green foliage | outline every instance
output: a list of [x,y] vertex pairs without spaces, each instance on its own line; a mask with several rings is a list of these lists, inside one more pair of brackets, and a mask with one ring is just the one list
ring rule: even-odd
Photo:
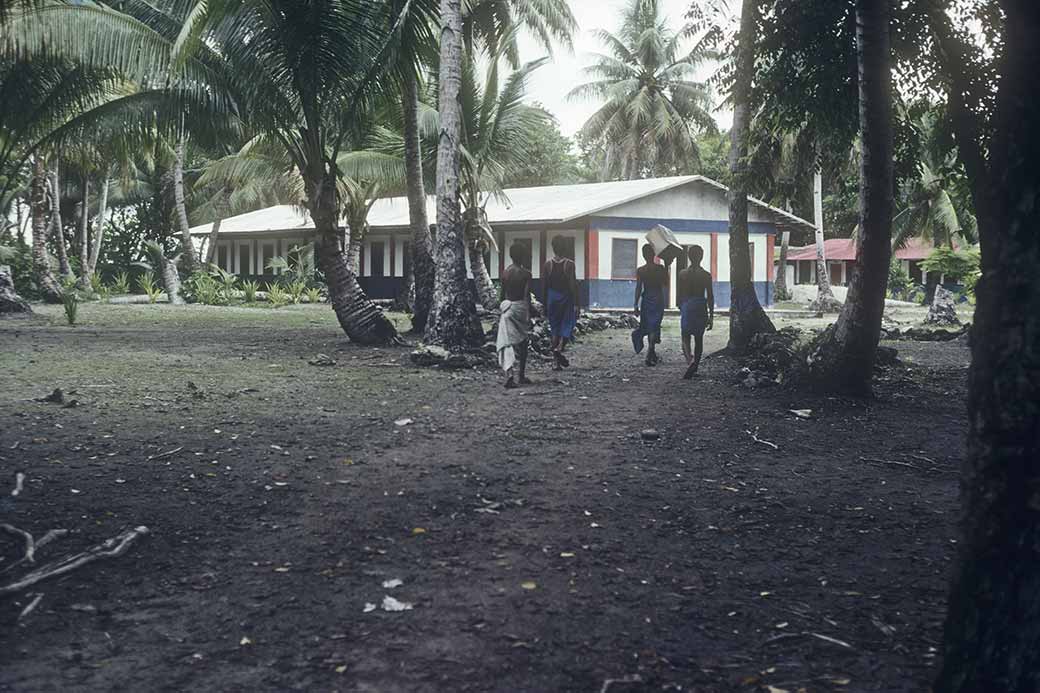
[[980,270],[980,257],[978,251],[974,250],[956,251],[947,247],[937,247],[921,264],[922,270],[930,273],[934,272],[942,274],[949,280],[960,282]]
[[34,280],[32,265],[31,248],[23,243],[9,246],[0,246],[0,264],[8,265],[11,269],[12,277],[16,292],[24,298],[29,299],[39,298],[39,293]]
[[126,271],[122,271],[115,275],[114,281],[111,286],[111,291],[117,295],[128,294],[130,291],[130,280],[129,275]]
[[151,270],[145,270],[137,279],[137,283],[140,290],[149,297],[149,303],[156,303],[163,293],[163,289],[156,284],[155,273]]
[[292,303],[296,304],[300,303],[307,289],[307,282],[301,279],[290,283],[286,287],[287,293]]
[[235,295],[237,289],[238,277],[234,274],[226,271],[220,267],[212,266],[211,275],[215,282],[218,288],[218,300],[221,305],[229,305],[232,301]]
[[220,290],[217,282],[207,271],[199,270],[192,273],[182,285],[182,296],[189,302],[207,305],[216,305],[220,299]]
[[75,326],[78,313],[78,306],[81,300],[81,297],[76,286],[75,279],[66,279],[62,284],[62,301],[64,312],[68,325]]
[[[691,22],[674,29],[666,22],[658,0],[629,0],[624,7],[621,24],[617,32],[597,31],[596,36],[606,49],[584,72],[589,81],[570,91],[570,98],[596,100],[602,104],[583,126],[583,134],[600,145],[605,152],[601,173],[603,179],[628,179],[690,173],[697,162],[698,154],[693,136],[696,131],[714,131],[716,127],[711,114],[712,105],[711,90],[707,84],[695,80],[698,67],[714,57],[712,34],[698,31],[699,26]],[[689,47],[689,38],[697,36]]]
[[290,295],[278,284],[273,282],[268,284],[267,292],[267,300],[273,308],[278,308],[287,305],[290,300]]
[[574,141],[561,133],[556,119],[552,117],[538,119],[533,123],[527,136],[527,145],[520,160],[507,171],[502,181],[502,188],[562,185],[596,181],[595,172],[586,170],[575,152]]
[[246,303],[254,303],[257,297],[257,293],[259,289],[259,283],[254,280],[242,281],[241,285]]
[[322,298],[321,290],[315,287],[312,287],[307,289],[304,293],[306,298],[309,303],[315,304],[321,302]]
[[889,269],[887,295],[891,298],[898,300],[904,300],[908,301],[912,300],[917,288],[916,284],[912,280],[909,275],[903,268],[901,261],[893,257]]

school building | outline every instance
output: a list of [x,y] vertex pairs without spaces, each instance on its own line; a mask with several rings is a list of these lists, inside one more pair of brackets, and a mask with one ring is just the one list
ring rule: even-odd
[[[575,260],[584,305],[594,308],[632,308],[636,268],[642,263],[641,250],[644,235],[658,223],[670,228],[683,246],[700,245],[705,249],[704,267],[714,276],[717,306],[729,307],[729,248],[727,188],[701,175],[615,182],[509,189],[489,199],[485,208],[498,245],[485,258],[490,276],[495,280],[509,263],[508,249],[516,240],[522,244],[538,290],[541,266],[551,254],[550,240],[558,234],[566,239],[568,255]],[[293,206],[277,206],[222,220],[218,235],[215,261],[224,270],[244,276],[269,278],[273,271],[265,269],[273,257],[285,255],[294,247],[308,243],[314,228],[307,215]],[[363,242],[359,280],[371,298],[394,298],[402,288],[410,260],[410,237],[407,198],[399,197],[376,200],[369,215],[370,230]],[[749,236],[755,286],[761,303],[768,306],[773,300],[774,250],[777,234],[784,230],[812,232],[812,223],[752,198],[749,203]],[[675,274],[687,265],[684,257],[671,269],[670,305],[675,306]],[[198,238],[209,236],[210,223],[191,229]],[[428,200],[428,219],[436,220],[436,203],[432,195]]]
[[[824,240],[824,252],[831,285],[843,286],[847,285],[857,261],[856,240],[848,238],[833,238]],[[786,278],[788,286],[799,284],[816,284],[816,261],[817,253],[816,244],[803,247],[790,248],[787,255]],[[923,285],[927,280],[920,264],[934,251],[934,245],[919,238],[910,238],[904,246],[897,248],[894,252],[894,257],[913,281]]]

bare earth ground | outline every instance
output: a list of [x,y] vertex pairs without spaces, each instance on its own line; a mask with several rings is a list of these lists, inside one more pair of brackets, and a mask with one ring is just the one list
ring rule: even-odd
[[[683,382],[674,323],[665,340],[662,365],[649,370],[631,353],[627,332],[600,333],[579,344],[562,376],[537,363],[533,387],[507,393],[496,373],[422,371],[411,366],[406,349],[363,349],[348,344],[327,307],[300,306],[278,310],[86,305],[77,328],[62,325],[59,310],[43,308],[34,322],[0,322],[0,518],[41,535],[51,527],[70,528],[71,535],[39,552],[43,563],[143,523],[152,530],[123,557],[100,562],[30,590],[46,595],[35,613],[14,624],[28,597],[0,598],[0,691],[85,690],[596,691],[922,691],[933,676],[955,534],[957,468],[962,455],[967,348],[961,344],[896,344],[909,366],[892,371],[866,404],[734,386],[732,362],[710,358],[694,382]],[[75,391],[76,409],[33,401],[57,387]],[[387,595],[415,605],[409,612],[363,611]],[[27,472],[26,490],[15,500],[6,494],[16,469]],[[726,326],[722,320],[709,340],[709,351],[722,347]],[[318,351],[336,358],[335,367],[307,365]],[[0,550],[9,562],[19,547],[3,538]],[[660,441],[642,442],[640,430],[660,430]],[[813,409],[811,420],[796,419],[789,409]],[[404,584],[388,590],[380,583],[395,578]]]

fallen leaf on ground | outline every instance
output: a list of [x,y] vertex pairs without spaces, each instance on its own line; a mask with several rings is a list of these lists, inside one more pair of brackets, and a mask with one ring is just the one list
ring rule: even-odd
[[343,673],[347,670],[347,666],[345,665],[340,665],[335,668],[336,673],[342,674]]
[[537,588],[536,582],[532,581],[526,581],[521,583],[522,589],[529,590],[533,590]]
[[396,578],[390,580],[384,581],[382,584],[383,588],[388,589],[392,589],[399,586],[403,584],[403,580]]
[[412,529],[412,534],[415,535],[425,534],[428,531],[424,528],[420,527],[416,527]]
[[366,603],[363,609],[363,613],[368,613],[375,610],[377,608],[375,603]]
[[245,636],[243,636],[240,641],[240,646],[245,646],[253,644],[253,642],[249,637]]
[[399,427],[407,426],[415,422],[410,418],[400,418],[402,419],[395,420],[394,424]]
[[399,612],[413,609],[413,604],[400,601],[388,595],[383,597],[382,606],[382,610],[390,612]]

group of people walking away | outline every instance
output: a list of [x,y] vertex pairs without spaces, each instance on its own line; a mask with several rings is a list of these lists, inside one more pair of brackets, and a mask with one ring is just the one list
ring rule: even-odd
[[[515,242],[509,249],[511,263],[501,276],[501,313],[496,346],[501,366],[506,373],[505,387],[511,389],[531,382],[526,376],[531,309],[531,271],[521,264],[528,249]],[[714,316],[714,296],[711,274],[701,267],[704,254],[703,247],[695,245],[688,249],[690,265],[677,275],[677,302],[681,311],[682,350],[687,366],[682,378],[690,379],[697,373],[702,356],[704,331],[712,329]],[[564,353],[567,343],[572,340],[577,316],[578,286],[574,261],[564,256],[565,238],[556,235],[552,240],[553,257],[542,267],[542,300],[550,331],[554,370],[561,370],[570,364]],[[655,348],[661,341],[661,327],[667,302],[666,293],[670,280],[667,267],[657,262],[654,247],[648,243],[641,248],[645,264],[637,269],[633,313],[640,318],[639,326],[632,332],[632,346],[638,355],[646,348],[646,366],[655,366],[660,362]]]

